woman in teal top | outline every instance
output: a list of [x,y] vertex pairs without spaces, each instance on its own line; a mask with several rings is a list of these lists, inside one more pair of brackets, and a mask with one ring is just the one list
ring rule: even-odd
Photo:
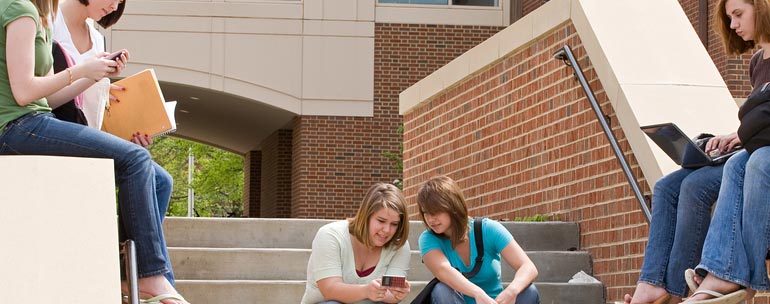
[[[477,252],[472,225],[474,220],[469,220],[465,200],[460,189],[450,177],[440,176],[431,179],[421,186],[417,196],[417,201],[424,224],[430,228],[421,234],[419,241],[421,255],[426,266],[441,282],[434,287],[431,295],[433,303],[499,303],[508,303],[529,304],[540,303],[539,293],[532,283],[538,274],[536,267],[513,238],[509,231],[498,222],[484,218],[482,224],[482,235],[484,243],[483,262],[477,274],[469,279],[461,274],[471,271],[474,267]],[[507,287],[503,288],[501,276],[501,257],[516,271],[514,279]]]
[[[105,59],[106,52],[56,74],[52,72],[52,53],[51,30],[46,17],[56,15],[58,0],[0,0],[0,19],[3,29],[0,33],[0,155],[47,155],[114,159],[115,180],[118,186],[118,200],[121,213],[121,227],[126,237],[135,240],[137,252],[138,283],[141,297],[150,299],[149,303],[186,303],[163,275],[169,271],[163,251],[165,244],[160,226],[154,185],[154,173],[151,156],[143,147],[101,131],[81,125],[57,120],[51,113],[51,108],[67,102],[89,85],[102,78],[117,75],[121,68],[117,62]],[[43,180],[29,180],[30,191],[38,190],[55,181]]]

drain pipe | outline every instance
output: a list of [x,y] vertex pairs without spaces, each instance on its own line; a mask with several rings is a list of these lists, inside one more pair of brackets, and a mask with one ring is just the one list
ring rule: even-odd
[[574,76],[576,77],[583,89],[605,134],[606,135],[615,154],[637,199],[644,214],[648,224],[650,223],[651,214],[640,189],[631,171],[630,167],[624,157],[616,138],[612,132],[602,111],[597,101],[593,92],[587,82],[581,68],[569,46],[566,45],[552,56],[556,59],[562,60],[566,65],[572,67],[574,72]]

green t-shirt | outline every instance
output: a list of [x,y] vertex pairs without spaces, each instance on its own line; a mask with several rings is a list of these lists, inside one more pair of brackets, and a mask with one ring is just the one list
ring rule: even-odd
[[0,0],[0,19],[3,29],[0,33],[0,134],[4,129],[6,124],[20,117],[32,112],[50,112],[51,110],[45,98],[40,99],[23,107],[19,106],[16,102],[13,96],[10,85],[7,66],[7,51],[8,46],[6,41],[7,37],[7,28],[8,24],[17,19],[23,17],[32,17],[37,25],[37,31],[35,41],[35,63],[34,76],[44,76],[51,70],[53,61],[52,53],[51,34],[50,30],[43,27],[37,10],[33,3],[28,0]]

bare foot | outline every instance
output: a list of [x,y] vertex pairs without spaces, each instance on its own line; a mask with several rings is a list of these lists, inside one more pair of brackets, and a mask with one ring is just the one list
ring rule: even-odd
[[634,304],[653,303],[661,298],[666,296],[667,292],[664,288],[646,283],[639,283],[634,293],[633,297],[627,294],[623,297],[626,304]]
[[[140,298],[145,299],[150,298],[164,294],[171,294],[178,295],[178,293],[166,278],[162,275],[144,278],[140,278],[137,283],[139,291]],[[170,299],[160,301],[165,304],[190,304],[187,302]],[[122,287],[127,290],[127,285]]]
[[[699,288],[698,286],[698,291],[703,290],[709,290],[717,292],[723,294],[728,294],[738,290],[742,287],[737,284],[727,281],[723,280],[712,275],[708,274],[701,282]],[[702,300],[714,298],[707,294],[698,294],[687,299],[684,303],[697,300]],[[696,275],[695,278],[699,278]]]

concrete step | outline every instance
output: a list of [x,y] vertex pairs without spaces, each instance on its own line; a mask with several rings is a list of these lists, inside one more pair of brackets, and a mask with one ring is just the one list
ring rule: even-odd
[[[305,281],[297,280],[177,280],[177,289],[192,303],[230,303],[247,304],[251,303],[268,304],[299,303],[304,292]],[[542,304],[594,304],[605,303],[603,284],[577,284],[536,282],[536,287],[540,290]],[[401,303],[409,303],[425,285],[427,281],[413,281],[412,286],[412,293]]]
[[[236,249],[211,248],[170,248],[169,252],[174,268],[176,278],[186,280],[305,280],[307,264],[311,251],[310,249]],[[533,260],[539,271],[538,282],[566,282],[576,273],[582,270],[589,274],[592,273],[591,258],[587,252],[541,251],[529,251],[528,256]],[[430,280],[433,276],[422,263],[418,251],[412,251],[410,270],[407,277],[411,280]],[[512,280],[515,272],[508,264],[502,262],[502,280]]]
[[[169,217],[164,222],[164,230],[168,247],[240,248],[310,248],[317,229],[333,220],[305,219],[251,219],[195,218]],[[536,251],[571,251],[579,249],[579,228],[576,223],[556,222],[503,222],[517,241],[525,250]],[[418,237],[425,229],[421,221],[411,221],[409,242],[413,248],[418,248]]]

